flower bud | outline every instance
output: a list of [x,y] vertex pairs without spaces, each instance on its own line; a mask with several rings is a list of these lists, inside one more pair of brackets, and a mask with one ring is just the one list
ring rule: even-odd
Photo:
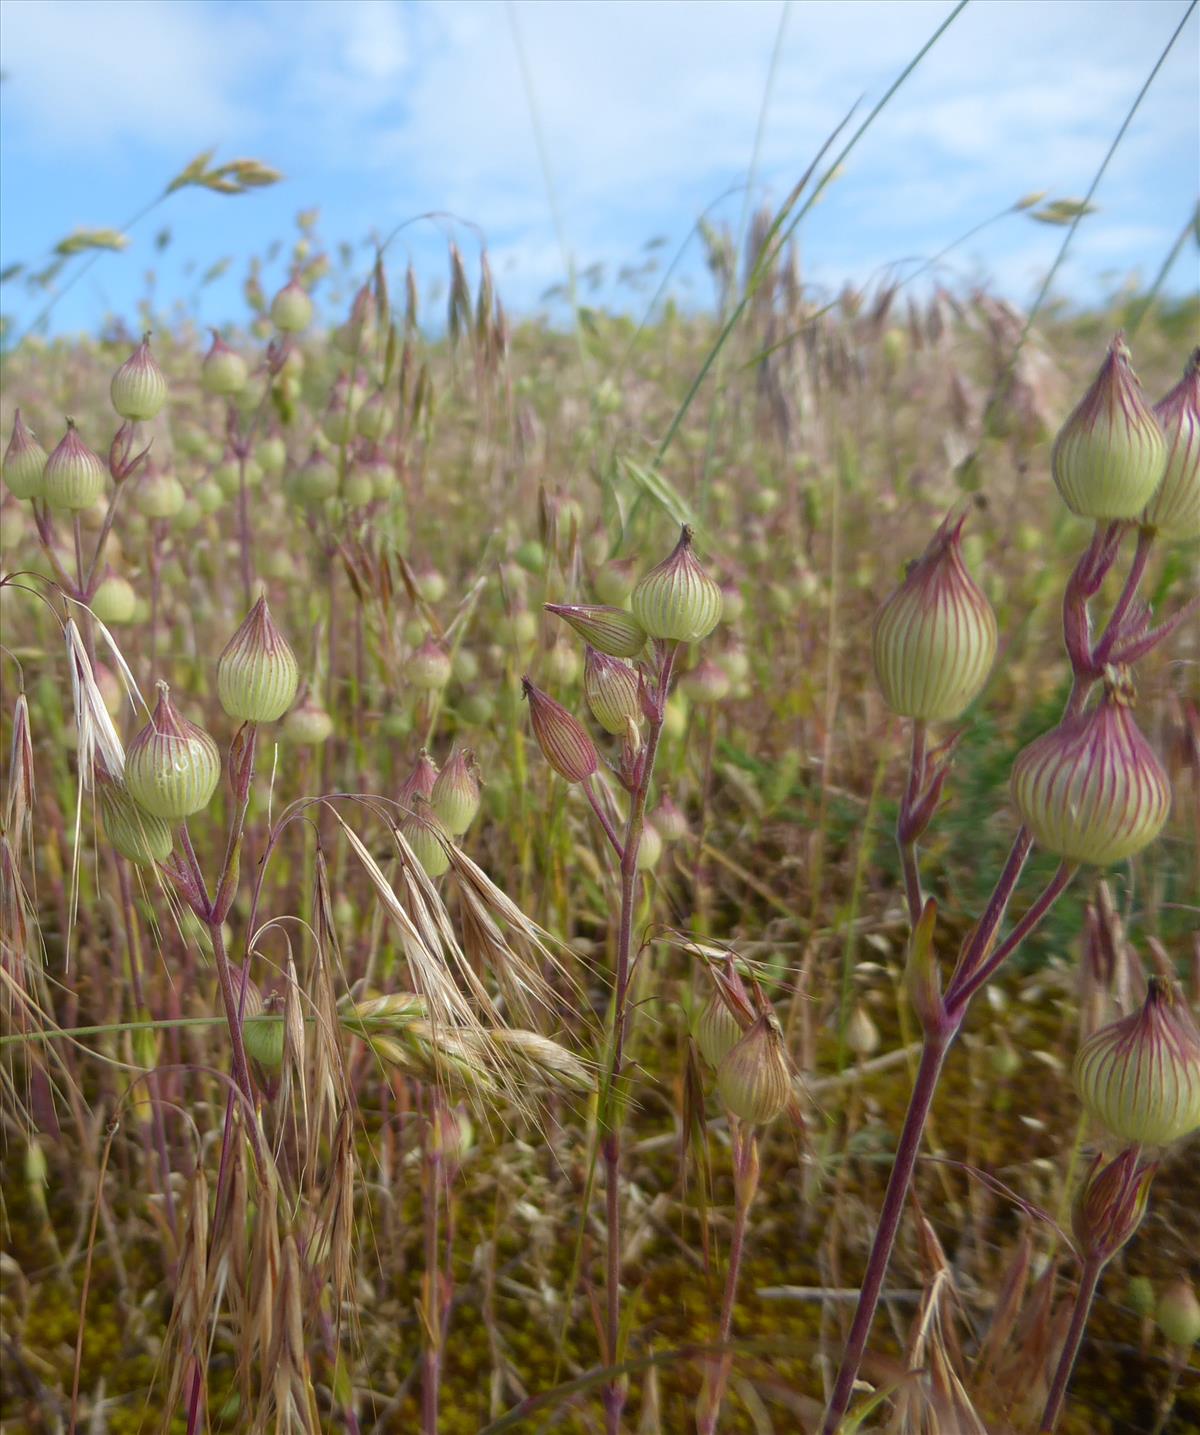
[[217,672],[218,697],[228,715],[241,721],[274,722],[286,712],[295,699],[299,678],[297,662],[291,648],[272,620],[266,600],[260,597],[245,620],[230,639],[218,661]]
[[248,368],[245,360],[224,342],[214,328],[212,344],[202,363],[201,374],[201,385],[207,393],[217,396],[227,396],[239,393],[245,386],[248,380]]
[[1199,347],[1193,352],[1180,382],[1153,410],[1165,435],[1168,449],[1164,477],[1142,516],[1143,524],[1154,527],[1163,537],[1178,541],[1200,537],[1200,351]]
[[166,379],[151,353],[148,333],[127,361],[115,372],[110,385],[111,401],[116,412],[124,419],[136,421],[152,420],[162,409],[167,397]]
[[563,619],[593,647],[599,652],[611,657],[633,657],[642,651],[646,641],[646,633],[637,620],[624,609],[599,605],[571,605],[545,604],[546,610]]
[[522,680],[523,692],[529,703],[531,720],[535,737],[544,756],[551,767],[570,783],[585,782],[597,771],[599,763],[598,753],[590,736],[574,716],[547,694],[536,688],[526,675]]
[[710,658],[705,657],[683,677],[680,686],[687,696],[697,705],[714,704],[727,698],[732,689],[732,682],[724,668]]
[[427,692],[441,691],[448,683],[452,674],[452,660],[441,643],[430,634],[409,658],[406,667],[406,675],[414,687]]
[[651,821],[665,842],[678,841],[688,836],[690,829],[686,816],[673,801],[668,793],[664,791],[657,808],[651,815]]
[[1110,668],[1106,674],[1106,691],[1098,706],[1066,721],[1025,748],[1014,762],[1011,784],[1013,798],[1022,820],[1043,847],[1071,862],[1102,866],[1123,860],[1137,853],[1156,837],[1168,815],[1171,797],[1168,776],[1134,721],[1131,710],[1132,686],[1122,671]]
[[438,776],[431,790],[430,803],[434,814],[442,823],[450,834],[457,837],[465,833],[477,814],[480,804],[480,788],[474,754],[469,750],[455,749],[446,765]]
[[791,1082],[782,1034],[774,1017],[765,1012],[732,1047],[717,1067],[717,1086],[723,1101],[732,1114],[751,1124],[767,1124],[783,1111],[791,1097]]
[[898,715],[925,721],[956,719],[981,691],[993,663],[997,644],[997,624],[989,602],[966,568],[960,543],[964,519],[945,519],[922,556],[910,565],[905,579],[882,606],[875,620],[872,644],[876,676],[888,706]]
[[48,458],[34,435],[23,421],[19,408],[15,411],[12,434],[3,459],[3,480],[16,499],[30,499],[42,496],[44,485],[43,475]]
[[1155,1169],[1154,1165],[1138,1166],[1138,1148],[1130,1147],[1105,1166],[1098,1158],[1081,1189],[1072,1212],[1072,1228],[1078,1246],[1085,1255],[1107,1261],[1133,1236],[1145,1213]]
[[101,459],[81,441],[72,419],[68,419],[67,433],[45,462],[42,494],[52,508],[75,510],[87,510],[101,497],[105,484],[106,468]]
[[1116,336],[1093,384],[1064,425],[1055,442],[1051,459],[1054,481],[1068,507],[1079,516],[1103,520],[1135,519],[1152,497],[1163,476],[1167,454],[1165,440],[1156,417],[1144,402],[1122,333]]
[[284,333],[299,333],[306,329],[311,322],[313,314],[313,304],[308,292],[293,278],[274,296],[270,312],[272,320],[277,329]]
[[399,831],[430,878],[435,879],[443,874],[450,866],[450,859],[446,848],[449,841],[449,833],[424,800],[418,799],[412,813],[401,820]]
[[118,853],[136,865],[147,866],[166,861],[173,847],[173,835],[169,824],[161,818],[153,816],[139,807],[124,788],[112,781],[103,780],[97,783],[103,827],[108,840]]
[[696,641],[706,637],[720,621],[723,602],[719,585],[705,573],[692,552],[692,530],[684,524],[677,546],[670,556],[642,578],[633,590],[631,601],[633,614],[649,636],[663,640]]
[[630,720],[636,725],[642,718],[639,675],[629,664],[598,651],[590,645],[585,649],[584,690],[589,710],[602,728],[612,735],[624,735]]
[[329,714],[309,696],[286,716],[282,725],[282,734],[285,739],[300,746],[317,746],[322,744],[332,735],[333,721]]
[[714,1069],[719,1068],[724,1059],[743,1036],[743,1027],[719,990],[714,989],[693,1022],[692,1036],[703,1058]]
[[153,816],[170,821],[179,821],[203,809],[212,797],[220,775],[221,763],[216,743],[203,729],[178,715],[170,700],[167,685],[160,682],[158,703],[150,721],[135,735],[127,751],[125,776],[127,789],[135,802]]
[[1158,1326],[1167,1341],[1187,1352],[1200,1340],[1200,1302],[1192,1285],[1186,1278],[1180,1277],[1167,1286],[1159,1298],[1156,1314]]
[[111,573],[98,585],[89,605],[95,617],[107,625],[117,625],[131,622],[135,616],[137,600],[134,588],[125,578]]
[[1200,1037],[1182,1000],[1165,979],[1153,977],[1143,1009],[1096,1032],[1078,1051],[1073,1072],[1077,1092],[1090,1115],[1120,1140],[1143,1145],[1167,1145],[1200,1128]]

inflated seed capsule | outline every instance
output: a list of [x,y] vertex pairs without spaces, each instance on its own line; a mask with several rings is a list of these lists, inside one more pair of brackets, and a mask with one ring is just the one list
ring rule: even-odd
[[288,741],[300,746],[319,746],[329,738],[333,731],[333,721],[328,712],[313,699],[309,697],[285,716],[282,726],[282,736]]
[[742,1026],[728,1004],[718,991],[713,989],[693,1022],[692,1034],[700,1053],[708,1065],[716,1069],[744,1034]]
[[1194,1288],[1186,1278],[1180,1277],[1166,1286],[1159,1299],[1156,1315],[1158,1325],[1167,1341],[1186,1352],[1200,1340],[1200,1304]]
[[173,834],[168,822],[147,812],[136,803],[125,788],[109,779],[97,783],[102,823],[108,840],[119,854],[138,866],[151,866],[168,858],[173,848]]
[[657,639],[691,642],[704,638],[715,628],[721,617],[723,602],[720,587],[703,571],[692,550],[692,530],[684,524],[678,543],[670,556],[642,578],[631,594],[631,606],[634,617],[649,636]]
[[1099,520],[1135,519],[1151,499],[1162,480],[1167,462],[1166,442],[1158,420],[1143,398],[1122,333],[1116,334],[1097,377],[1056,438],[1051,457],[1053,479],[1069,509],[1078,515]]
[[450,834],[425,801],[417,799],[412,812],[401,820],[399,831],[430,878],[438,878],[450,867],[450,857],[447,849],[450,842]]
[[1167,1145],[1200,1129],[1200,1037],[1181,997],[1168,981],[1153,976],[1143,1009],[1096,1032],[1078,1051],[1073,1070],[1075,1086],[1088,1113],[1121,1141],[1146,1145]]
[[1180,383],[1153,409],[1169,446],[1163,479],[1142,516],[1142,523],[1155,529],[1163,537],[1172,541],[1185,541],[1200,536],[1200,347],[1193,351]]
[[598,770],[599,758],[595,745],[585,729],[573,715],[548,695],[539,690],[526,675],[522,680],[523,692],[529,703],[531,720],[536,740],[550,766],[570,783],[584,782]]
[[313,312],[312,300],[297,280],[292,279],[275,296],[271,305],[271,320],[282,333],[299,333],[306,329],[312,320]]
[[126,578],[111,573],[98,585],[89,605],[95,617],[107,625],[118,625],[132,622],[136,611],[137,599],[135,591]]
[[81,441],[72,419],[67,419],[67,433],[47,459],[44,470],[42,496],[52,508],[81,511],[91,508],[103,493],[107,469],[101,459]]
[[207,393],[217,396],[229,396],[237,394],[245,387],[248,379],[248,369],[245,360],[224,342],[217,330],[213,329],[211,346],[203,361],[201,369],[201,384]]
[[723,1101],[732,1114],[749,1123],[765,1124],[776,1118],[786,1107],[791,1095],[790,1074],[781,1031],[775,1018],[769,1013],[764,1013],[729,1050],[717,1067],[717,1086]]
[[44,471],[48,457],[33,433],[24,422],[19,408],[15,411],[12,433],[3,460],[3,480],[16,499],[30,499],[42,496],[44,485]]
[[218,661],[217,672],[218,695],[224,709],[232,717],[241,721],[273,722],[283,716],[295,699],[299,678],[298,667],[293,651],[273,621],[265,597],[260,597],[249,614],[230,639]]
[[1125,670],[1110,668],[1105,676],[1105,694],[1094,708],[1067,720],[1026,747],[1014,762],[1010,789],[1020,816],[1041,846],[1071,862],[1101,866],[1127,859],[1143,849],[1158,835],[1169,813],[1171,794],[1168,776],[1132,716],[1133,688]]
[[962,554],[961,535],[965,518],[945,519],[922,556],[910,565],[905,579],[881,607],[874,623],[872,647],[875,672],[886,703],[898,715],[926,721],[956,719],[980,692],[993,664],[997,645],[997,625],[991,606],[967,570]]
[[584,677],[584,692],[588,707],[598,724],[608,733],[619,736],[625,735],[630,721],[638,725],[642,716],[639,675],[629,664],[598,651],[589,644],[585,650]]
[[436,779],[430,792],[430,803],[433,812],[452,836],[458,837],[465,833],[478,812],[481,796],[474,753],[468,749],[455,749],[446,765]]
[[215,742],[203,729],[179,715],[170,699],[167,684],[158,683],[159,698],[151,719],[134,737],[127,750],[125,776],[127,790],[137,804],[153,816],[170,821],[179,821],[205,808],[215,791],[221,770],[220,756]]
[[[242,1036],[246,1054],[266,1067],[273,1070],[282,1067],[286,1038],[286,1026],[282,1003],[277,993],[272,993],[265,1002],[254,982],[246,981],[242,1008],[243,1014]],[[235,991],[241,992],[241,980],[235,977]]]
[[430,692],[443,690],[452,676],[452,661],[444,646],[430,634],[411,655],[406,665],[405,672],[409,682],[418,689]]
[[131,356],[120,367],[113,376],[110,387],[111,401],[116,412],[123,418],[134,421],[145,421],[154,418],[161,410],[166,401],[167,393],[166,379],[151,353],[149,343],[150,335],[146,334]]

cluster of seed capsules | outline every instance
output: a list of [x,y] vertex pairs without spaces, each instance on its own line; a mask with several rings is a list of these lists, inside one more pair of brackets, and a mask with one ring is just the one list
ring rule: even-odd
[[[1102,866],[1132,858],[1156,838],[1170,813],[1171,792],[1168,774],[1134,720],[1131,666],[1166,630],[1149,630],[1149,607],[1131,602],[1116,625],[1093,646],[1087,620],[1085,645],[1068,646],[1081,695],[1095,683],[1102,689],[1098,702],[1076,702],[1059,725],[1021,750],[1011,770],[1011,797],[1024,827],[1038,845],[1072,865]],[[1200,349],[1191,355],[1181,382],[1153,409],[1144,400],[1122,336],[1117,335],[1094,382],[1057,437],[1052,454],[1053,481],[1070,510],[1098,525],[1091,553],[1115,554],[1121,534],[1137,528],[1143,540],[1186,541],[1200,536]],[[1075,1216],[1082,1249],[1115,1249],[1131,1234],[1142,1214],[1151,1168],[1139,1164],[1139,1148],[1168,1146],[1200,1128],[1200,1037],[1186,1003],[1172,983],[1154,978],[1143,1009],[1096,1032],[1080,1049],[1074,1067],[1074,1085],[1089,1115],[1133,1156],[1099,1167],[1086,1184]],[[983,689],[997,651],[997,623],[988,600],[965,566],[960,539],[962,520],[947,520],[877,615],[873,635],[873,666],[891,710],[920,724],[956,721]]]

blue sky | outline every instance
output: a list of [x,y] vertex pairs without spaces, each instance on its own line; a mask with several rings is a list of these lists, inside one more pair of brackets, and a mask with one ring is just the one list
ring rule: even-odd
[[[579,269],[600,262],[609,278],[588,301],[637,310],[645,301],[611,280],[621,266],[643,262],[645,241],[664,236],[669,257],[708,204],[736,229],[783,7],[775,0],[602,0],[433,3],[391,0],[6,0],[0,6],[0,260],[38,263],[73,227],[120,225],[199,149],[218,144],[220,159],[250,154],[286,172],[286,184],[239,199],[185,191],[132,231],[127,253],[104,257],[55,311],[55,328],[92,329],[112,311],[133,322],[146,268],[158,265],[160,299],[190,292],[182,268],[232,256],[230,275],[203,292],[204,319],[240,318],[240,260],[290,233],[297,209],[319,205],[322,240],[359,242],[425,210],[451,210],[485,231],[502,298],[527,313],[565,272],[512,30],[519,27],[566,241]],[[1071,198],[1084,192],[1135,94],[1188,5],[1177,0],[973,0],[865,138],[801,232],[804,274],[818,287],[865,280],[904,256],[927,256],[1031,189]],[[759,153],[755,200],[779,202],[852,102],[872,103],[952,7],[944,0],[794,2],[786,11]],[[1152,278],[1195,204],[1200,181],[1200,11],[1193,13],[1096,195],[1099,212],[1082,225],[1058,289],[1084,302],[1133,273]],[[983,276],[1017,302],[1029,301],[1063,234],[1018,216],[995,225],[955,255],[948,280]],[[409,228],[391,252],[431,283],[445,275],[445,224]],[[681,295],[712,295],[698,249],[681,268]],[[38,307],[16,280],[0,292],[0,308],[26,322]],[[1196,250],[1187,248],[1171,276],[1175,293],[1197,288]],[[158,257],[152,239],[165,224],[172,246]],[[468,254],[478,245],[466,229],[458,236]]]

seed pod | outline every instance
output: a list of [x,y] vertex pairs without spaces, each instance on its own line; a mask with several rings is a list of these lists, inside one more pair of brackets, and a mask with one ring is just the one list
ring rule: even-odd
[[293,496],[304,506],[314,506],[336,495],[339,481],[337,467],[323,454],[315,448],[309,458],[296,473],[291,488]]
[[173,847],[173,834],[167,822],[144,811],[121,785],[109,780],[97,782],[103,826],[108,840],[119,854],[136,865],[147,866],[166,861]]
[[636,866],[639,871],[650,871],[654,869],[661,857],[663,849],[663,842],[659,833],[652,825],[646,824],[643,828],[639,841],[636,862]]
[[262,439],[255,445],[254,454],[255,460],[264,473],[277,474],[283,472],[287,459],[287,450],[285,441],[280,435],[272,435]]
[[107,469],[101,459],[81,441],[72,419],[67,419],[67,433],[45,462],[42,492],[46,502],[53,508],[79,511],[92,507],[103,494]]
[[1073,1072],[1076,1089],[1089,1114],[1120,1140],[1145,1145],[1167,1145],[1200,1128],[1200,1037],[1181,998],[1167,981],[1153,976],[1143,1009],[1096,1032],[1077,1053]]
[[701,1009],[693,1024],[692,1034],[703,1059],[716,1070],[735,1045],[741,1040],[744,1033],[741,1024],[720,993],[714,989]]
[[245,360],[225,343],[214,328],[212,344],[202,363],[201,372],[201,385],[207,393],[217,396],[229,396],[239,393],[245,386],[248,380],[248,369]]
[[596,593],[604,604],[621,605],[629,598],[636,583],[636,558],[610,560],[601,566],[595,575],[594,586]]
[[599,605],[571,605],[545,604],[546,610],[563,619],[593,647],[599,652],[611,657],[634,657],[644,649],[647,635],[637,619],[624,609]]
[[150,721],[135,735],[127,750],[125,775],[127,789],[134,800],[151,815],[170,821],[178,821],[203,809],[211,798],[219,780],[221,765],[216,743],[203,729],[179,715],[170,700],[167,685],[160,682],[158,703]]
[[430,802],[433,812],[452,836],[460,836],[465,833],[477,814],[480,804],[480,786],[477,776],[477,766],[473,752],[466,749],[455,749],[446,765],[436,779],[430,792]]
[[680,684],[681,688],[692,701],[699,705],[713,705],[727,698],[732,689],[732,682],[724,668],[708,657],[703,657],[700,662],[685,675]]
[[110,387],[111,401],[116,412],[123,418],[134,421],[150,420],[160,412],[166,402],[167,392],[166,379],[150,351],[148,333],[137,348],[113,376]]
[[380,390],[371,395],[362,405],[358,411],[355,423],[359,436],[376,443],[386,436],[392,425],[393,413],[388,404],[385,394]]
[[317,746],[322,744],[331,736],[333,729],[333,720],[327,712],[309,696],[285,717],[282,727],[282,734],[285,739],[300,746]]
[[874,624],[872,647],[876,676],[888,706],[898,715],[926,721],[955,720],[981,691],[993,663],[997,644],[997,624],[989,602],[966,568],[960,539],[965,519],[945,519],[922,556],[910,565],[905,579],[881,607]]
[[664,791],[657,807],[649,818],[665,842],[672,842],[681,840],[689,835],[690,829],[686,815],[673,801],[668,792]]
[[117,625],[131,622],[136,614],[137,598],[132,586],[125,578],[118,575],[109,575],[98,585],[89,605],[94,615],[106,625]]
[[1159,1299],[1156,1315],[1158,1326],[1167,1341],[1186,1352],[1200,1340],[1200,1302],[1192,1285],[1185,1277],[1179,1277],[1166,1287]]
[[452,661],[442,644],[430,634],[410,656],[406,665],[406,676],[415,688],[428,692],[441,691],[448,683],[452,674]]
[[299,333],[306,329],[311,322],[313,314],[313,304],[309,295],[296,280],[292,279],[274,297],[270,309],[271,318],[277,329],[284,333]]
[[639,676],[629,664],[600,652],[589,644],[585,650],[584,685],[585,698],[593,717],[606,732],[615,735],[624,735],[631,720],[635,725],[642,719]]
[[1156,1297],[1152,1281],[1144,1275],[1135,1275],[1130,1278],[1126,1290],[1126,1302],[1139,1316],[1148,1317],[1154,1314],[1156,1306]]
[[570,783],[584,782],[597,771],[599,763],[598,753],[591,738],[575,717],[547,694],[536,688],[526,675],[522,680],[523,693],[528,700],[534,734],[544,756],[551,767]]
[[[282,1066],[286,1039],[286,1024],[279,995],[273,992],[265,1002],[255,983],[246,981],[244,993],[242,1035],[246,1054],[269,1069],[276,1070]],[[235,992],[241,993],[241,981],[239,976],[234,982]]]
[[783,1111],[791,1097],[791,1082],[782,1034],[774,1017],[765,1012],[730,1049],[717,1067],[717,1086],[723,1101],[732,1114],[751,1124],[767,1124]]
[[396,799],[403,808],[415,808],[419,800],[430,801],[439,775],[439,770],[426,749],[422,748],[414,768],[400,789]]
[[418,799],[412,813],[401,821],[399,830],[429,877],[435,879],[443,874],[450,866],[450,859],[445,845],[449,842],[449,833],[425,801]]
[[697,641],[707,636],[720,620],[723,602],[719,585],[703,571],[692,551],[692,530],[684,524],[677,546],[669,557],[641,579],[630,596],[633,614],[649,636],[664,640]]
[[1142,516],[1143,525],[1151,526],[1169,540],[1182,541],[1200,536],[1200,352],[1200,348],[1193,351],[1180,383],[1155,407],[1154,412],[1165,435],[1168,450],[1164,477]]
[[230,639],[218,661],[217,672],[218,697],[228,715],[241,721],[274,722],[286,712],[295,699],[299,679],[298,666],[292,650],[272,619],[265,597],[260,597],[249,614]]
[[1054,444],[1051,459],[1054,481],[1069,509],[1080,516],[1102,520],[1135,519],[1151,499],[1163,478],[1167,455],[1166,442],[1156,417],[1145,403],[1122,334],[1117,334],[1091,387],[1065,423]]
[[149,467],[137,481],[134,493],[134,502],[138,512],[153,520],[166,520],[177,517],[186,500],[186,494],[178,479],[172,474]]
[[1124,671],[1110,668],[1106,676],[1106,691],[1098,706],[1066,721],[1025,748],[1014,762],[1011,784],[1013,798],[1022,820],[1042,846],[1069,861],[1100,866],[1122,861],[1138,852],[1156,837],[1168,815],[1171,797],[1168,776],[1134,721],[1131,709],[1133,689]]
[[16,499],[30,499],[42,496],[44,485],[44,471],[47,461],[47,456],[35,436],[25,423],[18,408],[15,412],[12,433],[3,460],[3,480]]

